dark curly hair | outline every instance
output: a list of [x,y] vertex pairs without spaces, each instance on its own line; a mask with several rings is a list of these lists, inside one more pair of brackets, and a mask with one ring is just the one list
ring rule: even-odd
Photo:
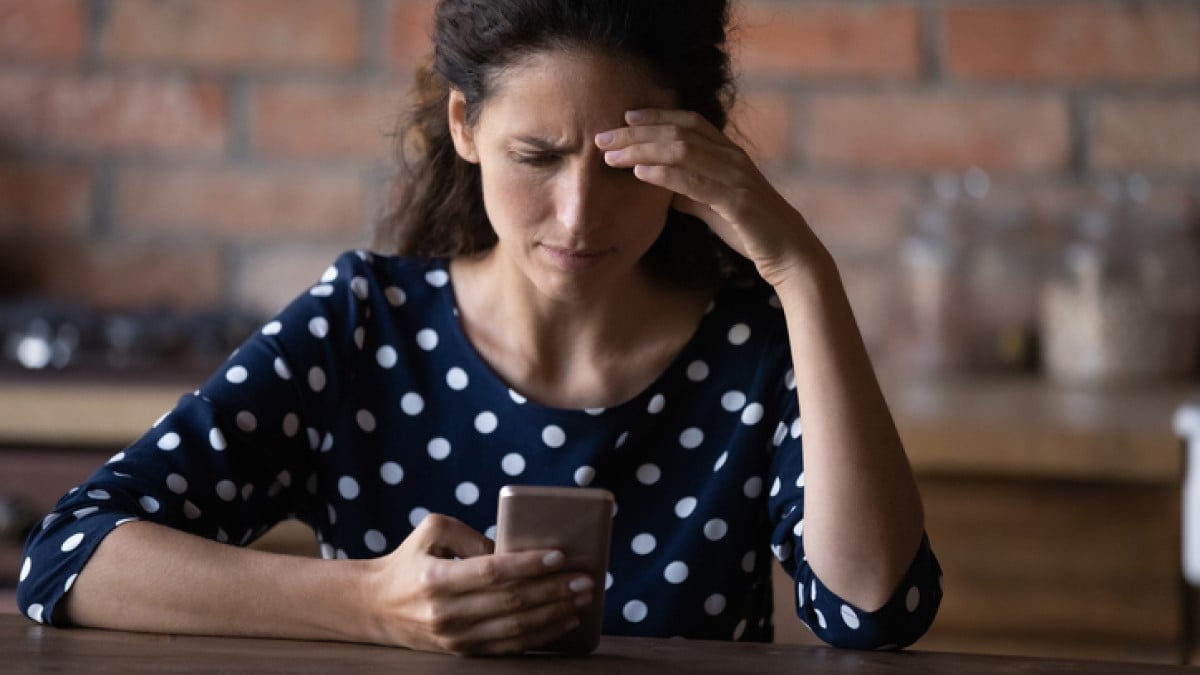
[[[441,0],[436,7],[432,38],[434,50],[431,58],[416,74],[411,106],[396,133],[399,174],[394,190],[394,205],[377,228],[375,245],[383,250],[423,257],[448,257],[471,254],[492,248],[497,240],[484,208],[479,167],[458,157],[452,141],[447,112],[450,88],[463,92],[468,123],[474,123],[493,89],[497,75],[529,54],[548,50],[583,49],[605,53],[643,67],[653,79],[676,93],[680,108],[697,112],[719,129],[724,129],[736,92],[725,38],[730,12],[728,0]],[[747,270],[746,261],[731,250],[697,218],[670,209],[663,231],[641,262],[656,277],[686,286]]]

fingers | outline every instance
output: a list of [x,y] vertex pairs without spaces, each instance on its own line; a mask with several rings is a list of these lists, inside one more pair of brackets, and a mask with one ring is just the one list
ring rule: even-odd
[[544,646],[563,636],[580,625],[579,608],[571,602],[557,602],[519,612],[514,612],[477,623],[460,633],[442,639],[443,647],[448,651],[466,654],[507,654],[518,653]]
[[456,518],[439,514],[431,514],[423,519],[410,536],[413,544],[420,550],[440,558],[471,558],[491,553],[495,544],[486,537]]

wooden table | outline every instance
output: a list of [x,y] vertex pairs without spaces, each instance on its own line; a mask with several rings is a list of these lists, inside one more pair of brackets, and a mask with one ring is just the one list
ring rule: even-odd
[[250,672],[326,673],[330,672],[456,674],[596,674],[737,673],[775,674],[850,673],[865,675],[910,672],[929,675],[969,673],[978,674],[1086,673],[1090,675],[1193,672],[1185,667],[914,651],[902,652],[860,652],[823,647],[612,637],[603,638],[597,652],[587,657],[541,655],[495,658],[463,658],[369,645],[301,641],[159,635],[83,629],[56,629],[38,625],[20,617],[0,615],[0,648],[5,668],[20,673],[61,672],[81,673]]

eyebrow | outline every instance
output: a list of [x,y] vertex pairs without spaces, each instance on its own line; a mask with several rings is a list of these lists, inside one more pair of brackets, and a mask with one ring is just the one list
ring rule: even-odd
[[543,151],[564,152],[570,149],[565,145],[559,145],[547,139],[535,136],[524,135],[522,136],[517,136],[515,140],[532,146]]

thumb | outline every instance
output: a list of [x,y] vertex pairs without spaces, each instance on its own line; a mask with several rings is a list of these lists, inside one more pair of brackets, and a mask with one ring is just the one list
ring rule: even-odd
[[431,514],[424,518],[411,535],[419,549],[435,557],[448,559],[473,557],[492,553],[495,545],[492,541],[458,519],[440,514]]

